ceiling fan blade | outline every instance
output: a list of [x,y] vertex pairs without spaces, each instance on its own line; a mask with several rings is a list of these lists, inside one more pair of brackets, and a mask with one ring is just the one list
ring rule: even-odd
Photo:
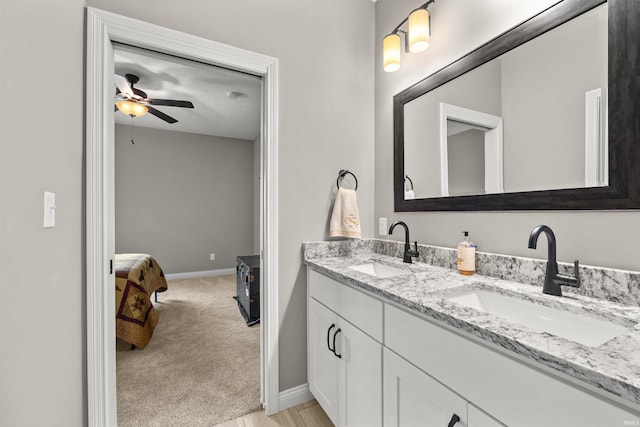
[[157,99],[153,98],[155,99],[149,99],[146,101],[153,105],[172,106],[177,107],[190,108],[194,108],[194,105],[189,101],[184,101],[164,99]]
[[135,98],[140,101],[145,99],[147,98],[147,94],[143,91],[137,88],[131,87],[133,88],[131,88]]
[[170,116],[150,106],[147,106],[148,110],[149,113],[171,124],[178,122],[177,120]]
[[126,78],[122,76],[115,74],[114,75],[114,82],[120,92],[128,98],[133,98],[134,93],[133,92]]

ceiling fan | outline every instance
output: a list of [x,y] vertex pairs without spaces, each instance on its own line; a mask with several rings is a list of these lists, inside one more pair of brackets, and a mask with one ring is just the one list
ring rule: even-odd
[[132,74],[127,74],[123,77],[122,75],[114,74],[114,82],[117,87],[116,92],[116,105],[115,110],[118,110],[133,117],[145,115],[148,112],[170,124],[178,122],[176,119],[158,110],[152,106],[169,106],[187,108],[194,108],[193,104],[189,101],[148,98],[146,93],[139,89],[133,86],[139,82],[139,77]]

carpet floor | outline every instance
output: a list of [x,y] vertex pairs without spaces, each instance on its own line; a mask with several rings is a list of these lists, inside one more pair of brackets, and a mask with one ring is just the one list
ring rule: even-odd
[[154,303],[160,320],[146,349],[130,350],[128,345],[118,344],[116,353],[117,381],[118,427],[211,426],[256,410],[260,408],[260,325],[248,327],[240,314],[235,299],[235,274],[202,278],[169,281],[168,291],[158,295],[158,302]]

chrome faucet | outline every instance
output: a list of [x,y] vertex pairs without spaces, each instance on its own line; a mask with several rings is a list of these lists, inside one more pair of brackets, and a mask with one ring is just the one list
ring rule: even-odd
[[529,239],[528,248],[532,249],[536,249],[538,237],[543,232],[546,234],[548,243],[548,260],[546,265],[545,280],[544,279],[543,293],[558,296],[562,296],[561,285],[576,287],[581,287],[581,282],[579,276],[579,260],[574,261],[574,276],[559,274],[558,270],[558,266],[556,258],[556,242],[554,233],[547,225],[539,225],[532,230]]
[[401,225],[405,231],[405,241],[403,257],[403,262],[408,263],[412,263],[412,257],[419,257],[419,254],[417,246],[417,240],[415,243],[415,249],[411,250],[409,234],[409,229],[407,225],[402,221],[396,221],[392,223],[389,229],[389,234],[391,235],[394,229],[397,225]]

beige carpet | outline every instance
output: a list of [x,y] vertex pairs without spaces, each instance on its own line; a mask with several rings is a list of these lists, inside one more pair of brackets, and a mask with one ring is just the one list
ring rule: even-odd
[[169,281],[169,291],[158,294],[158,301],[155,305],[160,321],[147,348],[133,350],[119,342],[117,352],[118,427],[146,427],[211,426],[260,408],[259,324],[248,328],[235,303],[235,275],[204,278]]

